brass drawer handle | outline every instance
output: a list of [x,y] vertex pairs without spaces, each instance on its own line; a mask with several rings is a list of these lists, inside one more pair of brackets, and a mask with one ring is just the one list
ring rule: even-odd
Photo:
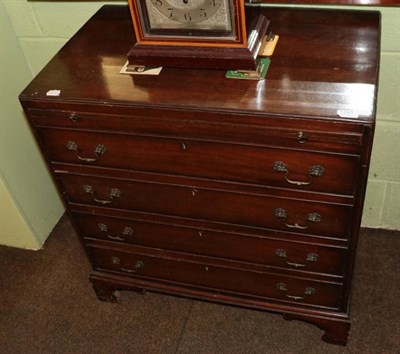
[[79,149],[77,144],[73,141],[68,141],[66,145],[67,149],[75,152],[76,157],[80,160],[86,162],[94,162],[98,160],[106,151],[106,147],[102,144],[97,144],[94,150],[94,154],[95,156],[94,158],[86,157],[81,157],[79,154]]
[[75,113],[71,113],[69,117],[68,117],[72,122],[76,122],[80,120],[80,117]]
[[281,208],[277,208],[274,212],[276,217],[285,220],[284,225],[289,228],[296,229],[304,230],[309,228],[309,222],[311,222],[316,223],[321,221],[322,220],[322,216],[320,214],[316,213],[309,213],[305,224],[301,225],[299,223],[295,222],[294,224],[290,224],[286,222],[287,217],[287,212],[285,209]]
[[120,197],[121,193],[121,191],[120,190],[116,188],[112,188],[110,191],[109,195],[110,199],[108,200],[104,200],[96,198],[96,193],[91,185],[84,185],[83,188],[84,192],[88,194],[91,194],[94,201],[100,204],[109,204],[113,202],[115,198],[116,198]]
[[[132,269],[128,269],[123,267],[120,267],[120,270],[129,273],[135,273],[144,267],[144,262],[140,261],[136,261]],[[112,264],[119,265],[121,264],[121,259],[118,257],[112,256],[114,257],[111,257]]]
[[[306,287],[303,292],[303,296],[299,296],[288,294],[286,294],[286,297],[296,300],[302,300],[309,296],[313,295],[316,291],[316,289],[311,287]],[[286,284],[282,283],[277,283],[276,285],[279,290],[285,292],[289,291],[288,290],[288,288]]]
[[[107,238],[111,239],[112,240],[125,241],[127,236],[129,236],[133,235],[133,229],[129,227],[125,227],[123,230],[122,235],[123,237],[116,235],[118,236],[112,236],[114,235],[107,234]],[[99,230],[103,232],[108,232],[108,226],[103,223],[99,223],[98,226]]]
[[286,250],[282,249],[276,249],[275,253],[277,256],[285,259],[285,263],[289,265],[297,268],[301,267],[305,267],[307,266],[309,262],[313,262],[317,261],[319,257],[317,254],[313,253],[308,253],[305,260],[305,263],[300,263],[290,262],[287,260],[288,256]]
[[137,272],[144,267],[144,263],[141,261],[136,261],[132,269],[128,269],[121,267],[120,269],[125,272],[130,273],[135,273]]
[[307,181],[301,181],[291,180],[289,177],[289,169],[287,165],[283,162],[281,161],[276,161],[273,166],[273,170],[280,173],[285,173],[284,178],[288,183],[299,186],[303,186],[310,185],[312,182],[312,177],[322,177],[325,171],[324,167],[320,165],[315,165],[310,168],[309,173],[309,180]]

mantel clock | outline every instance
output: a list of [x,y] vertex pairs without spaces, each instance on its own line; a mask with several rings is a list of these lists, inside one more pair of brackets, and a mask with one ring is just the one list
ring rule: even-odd
[[257,65],[257,55],[263,44],[269,21],[262,15],[254,16],[254,9],[251,17],[246,16],[244,0],[129,0],[130,7],[136,38],[136,43],[128,54],[129,64],[136,65],[202,68],[241,69],[255,69]]

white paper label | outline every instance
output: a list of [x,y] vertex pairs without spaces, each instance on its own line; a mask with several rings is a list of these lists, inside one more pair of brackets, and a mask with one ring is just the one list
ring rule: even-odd
[[60,96],[61,92],[61,90],[60,90],[52,89],[54,90],[49,90],[46,94],[46,96]]
[[354,110],[337,110],[337,115],[341,117],[348,118],[358,118],[360,113]]

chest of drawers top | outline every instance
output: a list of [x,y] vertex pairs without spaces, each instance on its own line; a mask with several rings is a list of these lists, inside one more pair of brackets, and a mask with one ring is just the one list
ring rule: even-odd
[[[269,121],[265,117],[305,117],[316,120],[311,123],[316,125],[320,119],[347,122],[370,122],[374,120],[379,58],[380,17],[378,12],[342,11],[329,11],[298,9],[263,8],[263,13],[272,21],[271,30],[281,37],[271,62],[266,80],[261,81],[225,79],[225,71],[213,70],[196,70],[163,68],[159,76],[124,75],[118,73],[126,61],[126,54],[134,43],[134,36],[128,9],[124,6],[105,6],[69,41],[21,94],[22,101],[39,101],[48,108],[55,104],[79,103],[96,105],[99,112],[106,112],[118,105],[122,111],[128,107],[170,108],[200,115],[204,112],[220,112],[250,115],[245,122],[256,122],[269,126]],[[47,92],[54,89],[61,90],[58,97],[47,96]],[[227,117],[215,115],[207,119],[218,121]],[[106,27],[113,23],[113,31]],[[242,120],[240,116],[229,121]]]

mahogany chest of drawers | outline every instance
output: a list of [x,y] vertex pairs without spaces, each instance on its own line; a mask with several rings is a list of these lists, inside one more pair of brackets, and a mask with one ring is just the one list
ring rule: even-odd
[[[129,12],[125,6],[105,6],[78,32],[21,94],[21,102],[71,218],[93,267],[90,277],[99,299],[117,302],[116,290],[124,289],[156,291],[277,312],[287,317],[314,323],[325,331],[324,340],[345,345],[350,325],[349,304],[352,276],[373,136],[379,60],[379,12],[262,9],[281,38],[265,81],[227,80],[223,71],[163,69],[158,77],[119,74],[133,39]],[[59,96],[48,96],[48,90],[61,90]]]

